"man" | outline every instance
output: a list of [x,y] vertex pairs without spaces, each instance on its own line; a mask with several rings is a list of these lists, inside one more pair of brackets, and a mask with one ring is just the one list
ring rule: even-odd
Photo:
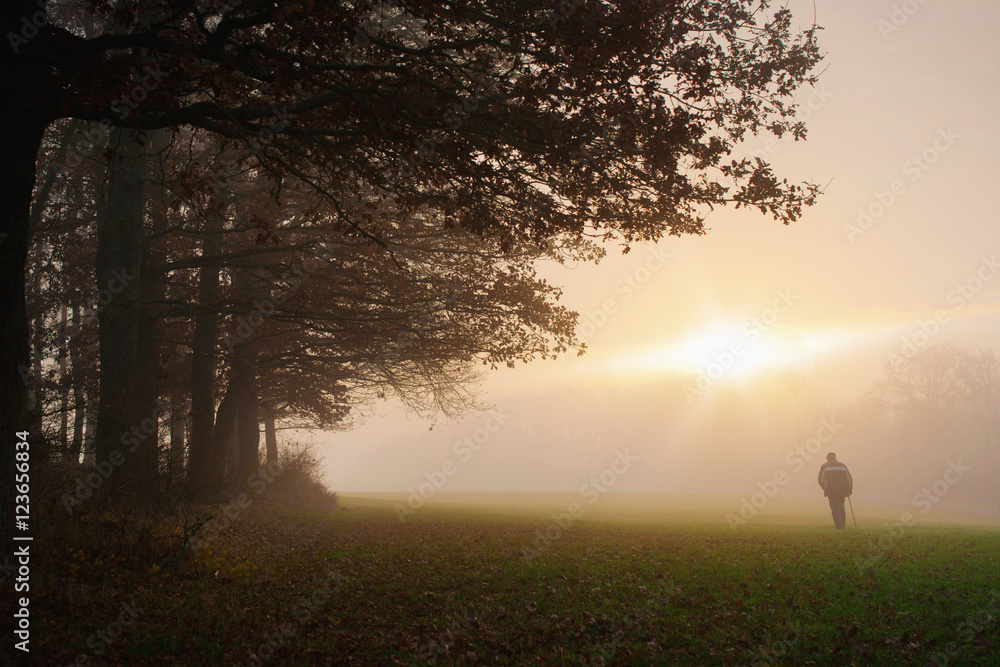
[[818,479],[820,485],[824,490],[824,495],[828,498],[836,529],[840,530],[846,528],[846,521],[845,498],[852,494],[853,486],[853,480],[846,466],[837,460],[836,454],[831,452],[827,456],[827,461],[821,466]]

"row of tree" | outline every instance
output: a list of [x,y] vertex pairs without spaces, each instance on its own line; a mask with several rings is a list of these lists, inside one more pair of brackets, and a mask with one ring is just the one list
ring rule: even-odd
[[966,349],[951,343],[937,343],[888,362],[872,390],[863,398],[862,403],[869,415],[909,426],[915,435],[915,449],[922,452],[947,451],[942,443],[963,443],[980,447],[992,456],[1000,455],[1000,359],[994,349]]
[[[76,461],[85,447],[89,457],[102,462],[126,444],[133,448],[121,469],[148,487],[175,480],[186,459],[189,486],[216,490],[237,469],[244,480],[257,471],[260,422],[264,424],[268,459],[276,457],[276,421],[303,428],[341,427],[351,408],[390,391],[416,411],[455,414],[470,406],[476,361],[494,365],[552,355],[574,344],[575,316],[557,304],[558,290],[534,276],[536,259],[583,259],[599,250],[586,240],[555,238],[546,249],[524,243],[501,249],[497,240],[446,227],[423,210],[404,214],[386,202],[359,195],[339,201],[340,208],[379,207],[378,243],[339,228],[335,211],[287,178],[279,205],[269,193],[268,180],[246,155],[203,133],[179,130],[154,152],[149,137],[124,139],[128,131],[112,132],[113,163],[93,162],[93,174],[78,168],[81,178],[52,177],[54,166],[74,137],[57,123],[38,168],[52,183],[40,189],[33,210],[38,222],[30,260],[33,367],[31,373],[33,429],[55,445],[53,455]],[[116,214],[138,228],[138,263],[119,265],[101,258],[102,236]],[[157,433],[141,427],[162,420],[170,444],[157,448]],[[131,155],[133,175],[122,176],[121,154]],[[130,345],[136,346],[128,368],[118,359]],[[117,383],[106,379],[111,368],[125,376]]]
[[[476,367],[551,356],[574,346],[575,315],[558,306],[559,290],[535,276],[536,260],[598,259],[603,241],[634,242],[703,231],[703,216],[715,205],[753,206],[787,224],[818,194],[815,186],[781,181],[764,161],[732,157],[740,141],[759,132],[805,136],[792,99],[819,61],[814,28],[793,31],[790,12],[747,0],[576,2],[385,2],[90,0],[72,3],[13,0],[0,7],[0,26],[12,45],[0,55],[0,225],[0,305],[5,355],[0,360],[0,429],[7,444],[30,423],[33,438],[52,432],[55,455],[75,459],[90,447],[97,461],[129,447],[113,484],[156,490],[186,452],[187,483],[193,492],[215,489],[235,470],[243,478],[258,465],[260,422],[272,456],[275,422],[328,428],[341,422],[353,407],[390,390],[414,408],[450,412],[466,406]],[[162,453],[147,425],[158,420],[165,404],[171,445]],[[0,504],[8,512],[10,483],[1,483]],[[12,479],[11,457],[3,457],[3,479]]]

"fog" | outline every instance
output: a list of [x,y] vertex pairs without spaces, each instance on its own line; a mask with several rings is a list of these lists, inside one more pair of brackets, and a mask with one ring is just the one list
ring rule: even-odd
[[[864,405],[834,400],[792,377],[722,389],[703,405],[689,406],[677,381],[657,381],[611,386],[563,386],[558,389],[506,395],[493,411],[429,430],[413,419],[388,427],[389,415],[352,434],[338,434],[325,451],[332,486],[341,491],[403,491],[412,508],[451,497],[456,492],[574,492],[586,503],[608,505],[607,497],[617,494],[704,494],[732,497],[727,513],[743,498],[793,511],[805,501],[819,514],[826,506],[816,473],[830,450],[849,466],[855,481],[855,500],[885,505],[905,504],[922,513],[960,513],[997,519],[1000,502],[995,486],[996,448],[990,449],[971,424],[868,414]],[[667,499],[659,511],[672,512],[691,502]],[[370,441],[357,436],[372,433]]]
[[[767,156],[777,169],[825,183],[825,195],[798,222],[784,227],[754,211],[715,211],[704,237],[669,239],[622,254],[612,248],[600,266],[541,266],[542,274],[565,289],[563,303],[581,314],[578,330],[587,354],[490,372],[481,395],[500,412],[469,415],[455,422],[420,420],[390,401],[379,405],[358,430],[313,436],[325,458],[328,484],[342,492],[396,492],[434,488],[434,492],[577,491],[626,452],[637,460],[611,484],[606,495],[707,493],[747,499],[782,473],[787,476],[774,498],[804,499],[819,518],[827,511],[815,474],[828,451],[836,452],[855,478],[855,501],[899,503],[921,511],[934,495],[932,506],[1000,520],[1000,494],[995,490],[1000,461],[992,424],[993,394],[956,389],[948,409],[930,410],[927,396],[914,389],[909,406],[878,410],[878,384],[889,368],[952,345],[971,353],[997,349],[1000,309],[995,155],[1000,151],[995,115],[1000,99],[996,81],[1000,50],[995,38],[1000,11],[992,2],[921,3],[917,12],[900,14],[894,2],[814,4],[828,64],[818,88],[801,96],[809,139],[747,143],[746,154]],[[790,7],[801,22],[812,19],[813,2],[791,2]],[[478,436],[478,451],[461,443]]]

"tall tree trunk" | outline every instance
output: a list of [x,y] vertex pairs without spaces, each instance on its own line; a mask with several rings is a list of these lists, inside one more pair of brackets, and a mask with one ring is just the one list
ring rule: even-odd
[[175,485],[182,479],[184,468],[184,460],[186,425],[186,403],[182,391],[175,391],[171,397],[171,402],[169,422],[170,428],[170,437],[168,463],[168,481],[171,486]]
[[90,400],[85,407],[84,448],[83,464],[92,466],[96,464],[96,437],[97,409],[94,401]]
[[240,359],[236,371],[236,380],[239,390],[238,436],[239,460],[239,474],[238,479],[243,486],[248,483],[250,477],[258,472],[260,464],[259,453],[260,438],[259,425],[259,406],[256,387],[256,375],[250,363],[244,359]]
[[[159,434],[159,419],[164,410],[160,402],[160,393],[163,382],[160,348],[162,320],[155,304],[162,303],[166,296],[166,287],[156,270],[143,238],[143,244],[140,254],[141,264],[139,300],[137,307],[137,341],[135,371],[139,381],[136,394],[137,414],[143,415],[144,423],[151,418],[155,426],[150,438],[143,445],[139,461],[143,487],[150,490],[162,488],[160,473],[161,462],[167,467],[169,456],[165,447],[161,453]],[[162,130],[152,130],[143,133],[145,154],[159,155],[168,148],[170,134]],[[164,194],[162,174],[152,173],[144,191],[143,204],[147,198],[157,197],[160,202]],[[149,160],[144,160],[142,175],[145,179],[145,164]],[[140,218],[140,222],[145,229],[144,218]],[[154,210],[150,215],[157,215]]]
[[[245,341],[231,347],[232,382],[236,387],[239,406],[237,421],[237,433],[236,452],[239,474],[236,481],[241,486],[245,486],[249,481],[250,477],[258,472],[260,464],[259,453],[260,438],[259,425],[259,405],[257,393],[257,374],[250,347]],[[253,297],[248,276],[238,269],[234,273],[234,288],[241,303],[249,303]]]
[[[158,394],[160,370],[159,356],[156,344],[157,318],[140,305],[137,332],[135,371],[136,377],[142,380],[136,384],[135,396],[137,417],[141,418],[141,424],[153,423],[153,432],[140,442],[140,448],[135,452],[142,488],[152,491],[159,488],[159,419],[161,408],[158,402]],[[143,279],[143,283],[148,286],[150,281]]]
[[65,460],[69,458],[69,396],[71,389],[68,371],[68,344],[67,339],[68,307],[64,304],[61,309],[59,336],[59,348],[58,352],[59,362],[60,423],[59,436],[60,457]]
[[[30,425],[29,430],[40,437],[40,447],[35,448],[32,458],[37,461],[52,460],[56,458],[51,440],[41,438],[44,426],[43,419],[44,412],[42,378],[42,362],[46,355],[45,324],[46,308],[42,283],[42,271],[38,270],[35,274],[31,292],[28,296],[28,306],[33,310],[34,316],[32,326],[32,381],[29,395]],[[44,211],[57,174],[55,170],[50,169],[43,181],[39,183],[31,204],[29,215],[28,244],[30,250],[34,233],[42,224]],[[60,145],[65,145],[69,137],[68,131],[61,138]],[[44,257],[39,257],[39,270],[45,262]],[[61,356],[59,360],[61,366],[63,361]],[[60,381],[59,390],[63,388]],[[65,452],[59,451],[60,456]]]
[[237,433],[237,422],[240,404],[239,388],[234,379],[230,378],[225,394],[220,402],[216,416],[212,440],[212,458],[209,470],[209,479],[214,482],[213,490],[218,488],[237,464],[232,444]]
[[[31,362],[29,355],[29,330],[25,296],[25,272],[27,259],[30,206],[35,179],[35,162],[47,121],[18,112],[11,96],[17,93],[3,86],[0,91],[6,100],[0,107],[0,229],[0,342],[4,350],[0,357],[0,548],[5,551],[4,561],[9,561],[13,543],[10,539],[12,492],[14,488],[15,443],[20,442],[17,433],[26,430],[27,389],[26,380]],[[12,2],[4,11],[4,16],[15,15]],[[32,440],[37,442],[38,432],[29,434]]]
[[[215,310],[219,296],[219,269],[215,267],[204,267],[200,270],[199,285],[199,309],[195,315],[194,330],[192,343],[191,380],[191,425],[186,482],[190,493],[196,494],[215,489],[219,481],[212,468],[217,457],[213,452],[213,441],[215,409],[214,390],[216,367],[215,351],[218,337],[219,316]],[[202,252],[203,257],[214,253],[211,239],[206,238],[203,243]]]
[[29,394],[29,409],[30,419],[29,430],[40,439],[40,447],[35,449],[32,458],[37,461],[43,461],[49,458],[50,443],[46,440],[41,438],[44,426],[43,422],[42,361],[45,355],[44,320],[45,309],[39,305],[42,299],[41,270],[34,275],[32,286],[32,300],[35,305],[31,328],[31,350],[32,364]]
[[269,409],[264,409],[265,436],[266,450],[266,460],[268,464],[277,463],[278,457],[276,431],[275,419],[273,411]]
[[96,263],[99,311],[100,386],[96,442],[97,462],[107,461],[115,450],[121,450],[127,442],[122,467],[108,481],[114,485],[128,485],[140,491],[148,456],[140,451],[148,447],[149,439],[139,440],[137,435],[127,436],[150,415],[143,413],[139,392],[140,384],[148,380],[137,375],[140,278],[142,253],[142,220],[145,197],[145,150],[136,131],[115,128],[111,134],[112,156],[108,167],[107,210],[100,225]]
[[[74,412],[73,435],[68,456],[69,461],[79,463],[83,445],[86,404],[84,385],[86,374],[77,341],[70,339],[69,344],[69,355],[72,372],[71,376],[74,406]],[[81,317],[79,304],[74,304],[72,308],[72,315],[73,331],[78,331]]]

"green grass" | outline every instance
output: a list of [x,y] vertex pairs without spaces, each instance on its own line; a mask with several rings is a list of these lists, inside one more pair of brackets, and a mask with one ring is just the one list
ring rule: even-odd
[[[93,664],[220,665],[247,664],[248,653],[270,642],[276,647],[264,665],[380,664],[851,665],[877,664],[1000,665],[1000,531],[990,527],[920,523],[895,536],[872,566],[858,567],[885,532],[894,510],[862,521],[861,530],[836,532],[818,517],[767,515],[734,533],[717,512],[643,510],[620,517],[610,494],[601,511],[588,512],[529,560],[524,552],[553,522],[550,515],[568,506],[556,495],[529,511],[489,502],[474,508],[443,504],[427,506],[400,523],[389,499],[343,498],[347,511],[308,513],[255,506],[210,546],[215,550],[196,567],[171,568],[155,573],[94,569],[89,580],[64,580],[54,572],[34,605],[33,653],[39,664],[70,664],[81,653]],[[97,655],[87,639],[108,626],[130,599],[141,609],[135,621]]]

